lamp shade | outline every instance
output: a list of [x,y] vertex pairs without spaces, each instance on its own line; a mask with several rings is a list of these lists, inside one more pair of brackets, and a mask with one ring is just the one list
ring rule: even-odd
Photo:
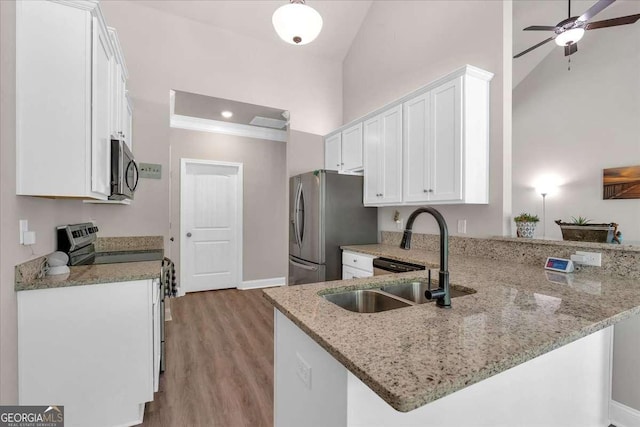
[[276,32],[285,42],[296,45],[303,45],[312,42],[319,34],[322,28],[323,23],[322,18],[316,10],[302,3],[291,3],[280,7],[273,13],[272,22]]
[[584,28],[574,28],[563,32],[558,35],[555,39],[556,44],[559,46],[565,46],[569,44],[575,44],[584,36],[585,30]]

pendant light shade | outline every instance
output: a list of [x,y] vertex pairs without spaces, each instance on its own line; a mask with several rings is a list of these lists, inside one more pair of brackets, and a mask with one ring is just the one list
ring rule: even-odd
[[272,21],[274,28],[277,33],[285,42],[296,45],[303,45],[312,42],[319,34],[322,28],[323,23],[322,18],[316,10],[304,4],[304,0],[291,0],[291,3],[280,7],[273,14]]

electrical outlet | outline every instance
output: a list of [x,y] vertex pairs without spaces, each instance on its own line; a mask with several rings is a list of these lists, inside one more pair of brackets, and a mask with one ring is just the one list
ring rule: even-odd
[[466,234],[467,232],[467,223],[466,219],[461,219],[463,220],[458,220],[458,233],[461,234]]
[[400,220],[395,221],[396,225],[396,228],[399,230],[403,230],[403,219],[398,219]]
[[582,265],[587,265],[601,267],[601,253],[591,252],[580,251],[576,251],[576,255],[584,256],[584,261],[580,263],[584,264]]
[[296,353],[296,371],[298,376],[301,380],[307,389],[311,390],[311,368],[309,364],[305,361],[299,353]]
[[19,240],[20,244],[25,244],[24,241],[24,234],[29,231],[28,222],[28,220],[19,220]]

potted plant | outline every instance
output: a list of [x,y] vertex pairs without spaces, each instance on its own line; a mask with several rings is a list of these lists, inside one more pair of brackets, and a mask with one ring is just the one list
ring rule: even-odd
[[564,222],[561,220],[556,220],[555,223],[559,225],[561,229],[563,240],[577,241],[592,242],[611,243],[616,235],[618,224],[614,223],[591,223],[591,220],[581,216],[573,217],[571,222]]
[[522,213],[514,218],[517,228],[517,236],[527,238],[533,238],[537,224],[539,221],[539,216],[527,213]]

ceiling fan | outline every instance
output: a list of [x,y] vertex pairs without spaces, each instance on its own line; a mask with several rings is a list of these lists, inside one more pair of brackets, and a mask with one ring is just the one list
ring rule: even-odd
[[571,17],[571,0],[568,0],[568,18],[560,22],[555,26],[539,26],[535,25],[524,28],[523,31],[554,31],[553,35],[545,40],[517,54],[513,58],[518,58],[531,51],[555,39],[557,46],[563,46],[565,56],[569,56],[578,51],[577,43],[583,36],[586,30],[590,30],[630,24],[634,23],[640,19],[640,14],[593,22],[588,22],[594,17],[616,0],[600,0],[580,16]]

